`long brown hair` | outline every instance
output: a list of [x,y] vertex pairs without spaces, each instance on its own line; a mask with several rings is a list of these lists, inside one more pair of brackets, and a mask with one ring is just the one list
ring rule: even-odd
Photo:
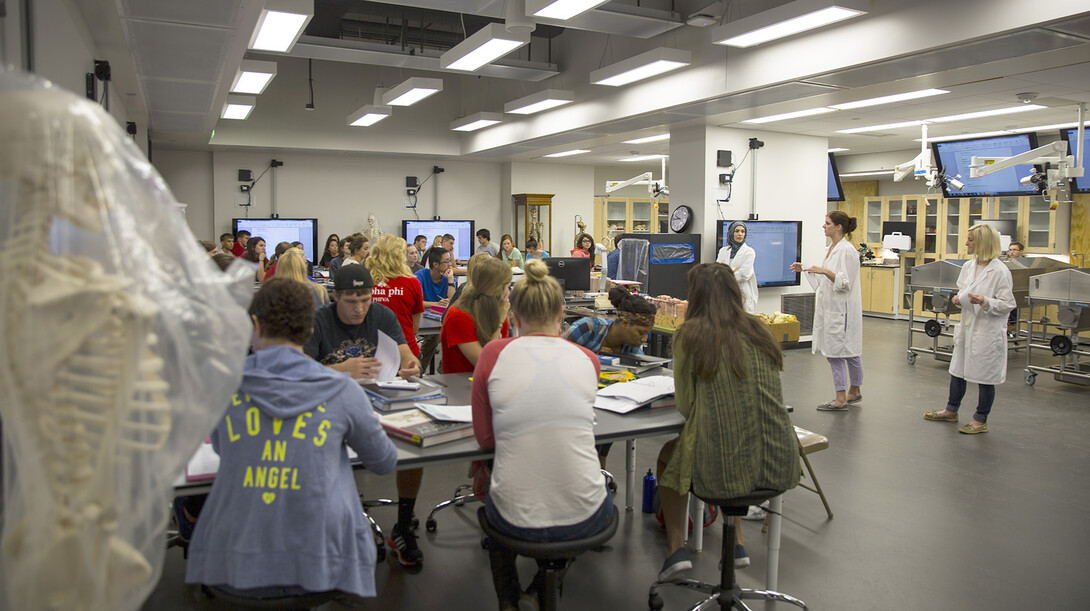
[[504,288],[511,284],[512,272],[510,266],[490,256],[476,261],[467,271],[468,282],[454,305],[459,309],[469,314],[474,322],[478,340],[482,346],[486,344],[491,336],[502,326],[503,320],[500,315],[501,304]]
[[782,351],[768,327],[758,317],[745,313],[741,291],[733,271],[728,265],[717,263],[703,263],[695,266],[688,272],[688,307],[685,320],[675,332],[674,341],[687,357],[685,361],[699,377],[710,381],[715,375],[721,358],[726,358],[733,373],[739,377],[746,377],[744,344],[750,344],[757,350],[769,355],[778,369],[783,370]]

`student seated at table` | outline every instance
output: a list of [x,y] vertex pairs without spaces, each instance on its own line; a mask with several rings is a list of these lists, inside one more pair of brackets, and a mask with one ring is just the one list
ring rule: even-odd
[[398,454],[371,410],[368,399],[358,384],[305,356],[301,348],[313,331],[314,298],[305,285],[285,278],[272,278],[257,292],[249,309],[254,326],[253,354],[246,358],[242,382],[224,417],[210,437],[221,460],[219,470],[190,544],[186,582],[214,586],[241,597],[274,598],[333,591],[364,597],[375,595],[374,574],[376,550],[371,529],[361,513],[356,486],[345,445],[354,449],[366,470],[382,474],[395,468]]
[[490,257],[480,258],[469,271],[468,283],[456,302],[448,308],[440,330],[443,373],[458,373],[473,372],[483,347],[491,340],[507,338],[510,285],[512,274],[511,268],[500,260]]
[[[594,453],[594,405],[600,363],[592,352],[558,337],[563,314],[563,293],[543,262],[531,260],[510,294],[510,306],[520,337],[487,342],[480,352],[472,384],[473,431],[482,448],[495,448],[495,459],[485,507],[490,523],[501,533],[524,540],[546,542],[587,538],[605,529],[610,521],[614,505]],[[518,609],[521,592],[513,552],[492,541],[489,550],[493,578],[501,610]],[[542,592],[543,574],[540,569],[525,596],[531,599]],[[479,262],[470,273],[485,266]]]
[[[782,350],[768,328],[758,317],[745,313],[742,292],[730,266],[719,263],[696,264],[688,273],[688,309],[684,323],[675,331],[673,349],[676,406],[687,420],[679,437],[664,444],[658,459],[658,482],[667,533],[668,553],[658,580],[669,581],[693,566],[683,542],[686,529],[686,496],[690,490],[701,498],[729,499],[744,496],[758,489],[785,490],[796,487],[800,474],[798,442],[782,398],[780,375],[783,365]],[[736,535],[735,566],[749,565],[740,536]]]

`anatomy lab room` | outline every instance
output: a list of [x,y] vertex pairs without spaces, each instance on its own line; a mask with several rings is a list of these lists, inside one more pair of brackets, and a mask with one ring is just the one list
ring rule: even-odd
[[1090,396],[1090,0],[899,2],[873,0],[0,0],[0,275],[7,287],[0,298],[0,609],[88,611],[283,610],[832,609],[1082,610],[1090,591],[1082,566],[1090,540],[1085,522]]

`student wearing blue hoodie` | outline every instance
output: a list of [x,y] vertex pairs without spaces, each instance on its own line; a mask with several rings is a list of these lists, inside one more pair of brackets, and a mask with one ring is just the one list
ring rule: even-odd
[[253,353],[246,359],[242,382],[224,417],[210,438],[222,461],[190,543],[186,582],[215,586],[240,596],[267,598],[335,591],[362,597],[375,596],[374,571],[376,550],[372,532],[363,516],[346,448],[352,448],[368,471],[381,474],[395,469],[398,454],[378,421],[363,390],[350,377],[315,362],[301,351],[313,328],[314,300],[306,285],[275,277],[258,290],[249,309],[254,324]]

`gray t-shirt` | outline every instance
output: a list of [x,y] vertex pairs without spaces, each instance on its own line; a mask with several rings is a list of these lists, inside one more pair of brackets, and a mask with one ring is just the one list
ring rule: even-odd
[[475,253],[480,253],[484,252],[488,254],[493,257],[498,257],[499,252],[499,248],[495,242],[490,242],[485,245],[478,245]]
[[322,307],[315,312],[313,333],[303,348],[304,353],[313,358],[323,365],[333,365],[355,357],[372,357],[377,349],[378,331],[383,331],[399,345],[406,344],[403,332],[394,312],[382,304],[372,302],[362,323],[354,326],[344,324],[337,316],[335,302]]

